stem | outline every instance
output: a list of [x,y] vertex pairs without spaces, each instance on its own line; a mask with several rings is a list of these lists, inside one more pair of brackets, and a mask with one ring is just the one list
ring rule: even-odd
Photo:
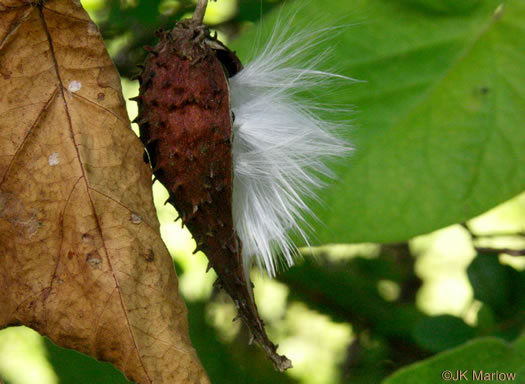
[[[512,256],[525,256],[525,249],[516,249],[505,247],[485,247],[477,246],[473,244],[475,251],[481,253],[494,253],[499,254],[503,253]],[[480,235],[473,233],[471,229],[466,222],[461,224],[468,232],[473,242],[482,239],[486,238],[509,237],[525,237],[525,232],[520,231],[515,233],[502,233],[484,234]]]
[[502,248],[480,247],[475,247],[475,251],[482,253],[495,253],[499,254],[501,253],[506,254],[512,256],[525,256],[525,249],[520,249]]
[[477,234],[473,232],[470,228],[467,223],[461,223],[461,224],[469,233],[473,240],[478,239],[488,238],[503,237],[524,237],[525,239],[525,231],[507,232],[499,232],[491,233]]
[[204,16],[208,2],[208,0],[198,0],[198,3],[192,17],[192,20],[197,22],[200,24],[202,24]]

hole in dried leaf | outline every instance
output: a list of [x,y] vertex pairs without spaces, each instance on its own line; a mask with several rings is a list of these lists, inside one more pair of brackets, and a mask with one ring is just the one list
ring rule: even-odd
[[51,166],[55,166],[59,164],[60,162],[60,156],[58,152],[52,152],[48,157],[48,164]]
[[81,89],[82,85],[80,81],[74,80],[70,82],[68,86],[68,91],[73,93],[78,91]]
[[132,213],[130,217],[130,221],[134,224],[140,224],[142,222],[142,218],[141,216],[134,213]]
[[98,253],[94,252],[89,252],[86,258],[86,262],[91,266],[98,269],[100,264],[102,263],[102,259],[99,257]]
[[89,22],[87,27],[87,31],[89,35],[99,34],[98,33],[98,28],[96,24],[92,22]]

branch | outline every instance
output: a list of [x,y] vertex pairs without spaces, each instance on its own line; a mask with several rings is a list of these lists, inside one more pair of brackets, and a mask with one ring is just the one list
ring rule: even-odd
[[199,23],[200,24],[202,24],[205,12],[207,7],[208,1],[209,0],[199,0],[193,15],[192,20]]
[[475,250],[480,253],[495,253],[499,254],[502,253],[507,254],[511,256],[525,256],[525,249],[519,249],[503,248],[481,247],[474,247]]
[[509,232],[500,232],[481,234],[477,234],[472,231],[468,224],[464,222],[465,223],[461,223],[461,227],[462,225],[468,232],[472,238],[473,239],[487,238],[504,237],[524,237],[525,239],[525,231]]

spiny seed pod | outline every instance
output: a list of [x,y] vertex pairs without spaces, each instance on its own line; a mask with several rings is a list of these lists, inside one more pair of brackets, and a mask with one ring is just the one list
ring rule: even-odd
[[242,318],[277,369],[284,370],[292,366],[287,358],[276,353],[276,346],[269,341],[253,300],[251,284],[244,271],[241,253],[242,245],[233,228],[232,207],[232,134],[233,115],[230,108],[230,99],[227,79],[242,69],[240,62],[235,55],[215,38],[210,36],[208,29],[193,20],[183,20],[171,31],[157,33],[160,42],[152,48],[139,78],[140,88],[138,101],[139,114],[136,120],[140,128],[140,136],[145,146],[155,176],[169,191],[169,202],[174,205],[196,241],[198,250],[202,250],[209,258],[211,267],[216,270],[219,283],[233,299]]
[[158,33],[159,43],[151,49],[140,77],[140,92],[138,98],[139,114],[136,120],[155,176],[169,191],[169,202],[174,206],[197,242],[197,249],[205,253],[218,276],[217,284],[226,290],[236,304],[239,315],[278,370],[284,370],[292,366],[287,358],[276,353],[276,346],[269,341],[255,304],[249,274],[252,265],[256,264],[272,277],[281,266],[292,266],[298,252],[288,233],[295,232],[308,243],[306,232],[301,228],[306,216],[313,215],[304,198],[316,199],[315,190],[323,185],[322,177],[335,177],[325,163],[326,158],[348,154],[350,147],[334,133],[342,125],[321,120],[315,113],[328,108],[317,103],[298,99],[296,94],[329,84],[333,80],[352,80],[346,77],[317,69],[321,55],[308,58],[308,52],[327,40],[325,32],[332,33],[330,28],[316,32],[299,32],[287,39],[287,29],[275,30],[268,45],[256,59],[243,68],[236,55],[216,39],[201,22],[207,0],[200,0],[193,19],[179,22],[172,31]]

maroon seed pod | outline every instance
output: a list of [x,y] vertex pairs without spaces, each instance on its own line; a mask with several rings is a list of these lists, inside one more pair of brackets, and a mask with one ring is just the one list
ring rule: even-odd
[[140,137],[145,146],[155,176],[169,191],[169,202],[175,207],[197,243],[196,251],[201,250],[205,253],[218,276],[218,283],[232,298],[238,309],[238,316],[243,320],[276,368],[281,371],[291,367],[291,363],[287,358],[276,353],[276,346],[268,339],[254,301],[249,277],[245,276],[241,254],[242,245],[234,231],[232,215],[232,126],[234,117],[231,112],[228,79],[243,68],[237,56],[210,34],[208,29],[201,24],[202,16],[176,23],[173,31],[158,32],[159,42],[155,47],[147,47],[149,54],[139,77],[140,89],[137,99],[139,112],[136,121],[140,128]]

